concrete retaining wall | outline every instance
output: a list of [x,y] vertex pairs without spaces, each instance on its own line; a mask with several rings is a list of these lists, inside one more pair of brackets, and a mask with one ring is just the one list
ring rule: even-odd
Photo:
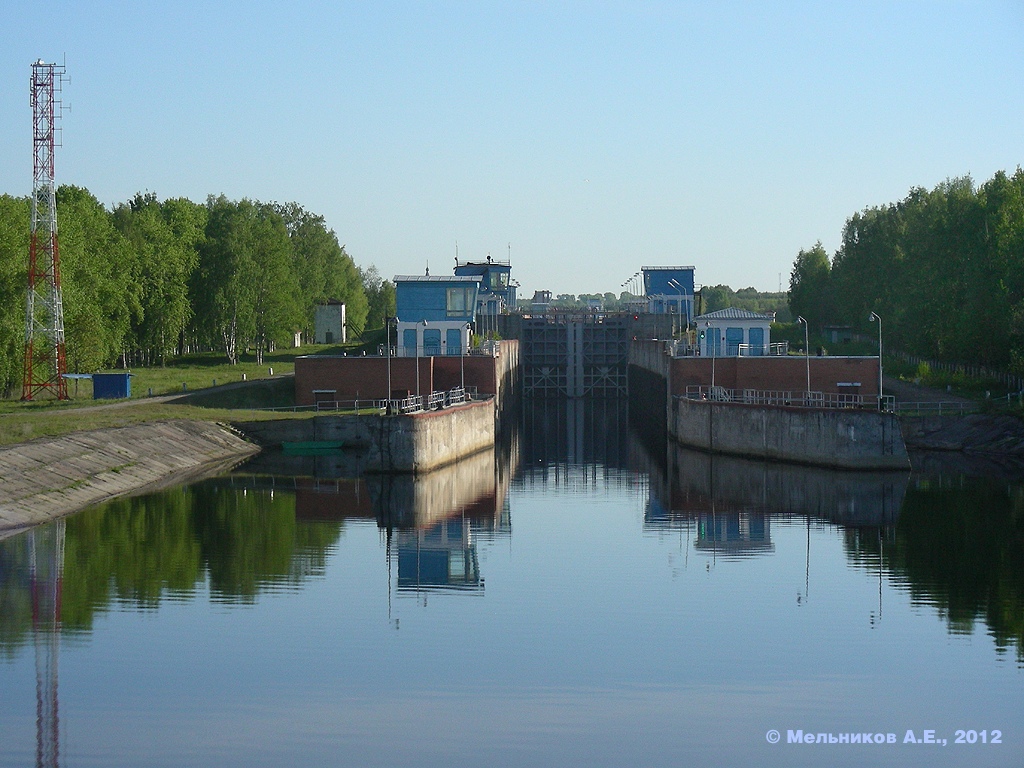
[[258,451],[258,447],[220,425],[202,422],[170,421],[77,433],[57,438],[45,438],[0,449],[0,539],[29,526],[45,522],[117,496],[148,491],[221,471]]
[[375,414],[318,416],[310,419],[250,422],[240,422],[235,425],[249,437],[264,446],[278,447],[285,443],[320,442],[342,442],[344,449],[338,459],[362,471],[377,472],[423,472],[444,466],[480,451],[493,448],[495,441],[495,402],[490,399],[434,411],[396,416],[386,416]]
[[810,465],[852,469],[909,469],[909,459],[897,419],[894,415],[874,411],[788,408],[696,401],[675,397],[670,406],[669,433],[681,444],[717,453],[791,461]]

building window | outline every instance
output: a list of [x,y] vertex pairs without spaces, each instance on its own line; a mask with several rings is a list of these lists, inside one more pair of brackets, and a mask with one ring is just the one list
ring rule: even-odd
[[461,287],[447,288],[447,301],[446,306],[448,315],[466,315],[470,313],[471,309],[470,304],[472,300],[472,288]]

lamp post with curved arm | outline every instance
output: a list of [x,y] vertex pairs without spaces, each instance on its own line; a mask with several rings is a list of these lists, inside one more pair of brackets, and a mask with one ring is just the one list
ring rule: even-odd
[[882,322],[880,317],[876,312],[872,311],[869,316],[869,321],[878,322],[878,387],[879,409],[882,410],[883,382],[882,351]]
[[711,348],[712,364],[711,389],[711,398],[713,399],[714,395],[715,381],[715,362],[717,354],[717,344],[719,331],[717,327],[715,329],[715,343],[712,343],[710,330],[712,326],[709,321],[705,321],[706,337],[706,346]]
[[[671,279],[666,283],[670,286],[675,289],[678,294],[677,307],[678,314],[683,314],[683,294],[682,287],[676,279]],[[682,331],[682,324],[680,321],[679,326],[680,326],[679,330]]]
[[465,397],[465,373],[464,364],[466,351],[469,343],[471,324],[467,322],[462,327],[460,342],[460,363],[461,385],[463,393],[463,397]]
[[392,320],[397,319],[387,316],[384,317],[387,369],[387,393],[386,397],[387,407],[387,413],[391,413],[392,385],[391,352],[391,334]]
[[805,398],[808,398],[811,390],[810,385],[809,360],[809,343],[808,324],[806,319],[798,315],[797,320],[804,325],[805,335],[805,352],[806,374],[806,393]]

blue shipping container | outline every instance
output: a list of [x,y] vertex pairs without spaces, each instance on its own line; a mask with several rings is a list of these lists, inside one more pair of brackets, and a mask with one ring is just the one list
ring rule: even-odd
[[122,399],[131,397],[130,373],[94,373],[92,377],[93,383],[93,399]]

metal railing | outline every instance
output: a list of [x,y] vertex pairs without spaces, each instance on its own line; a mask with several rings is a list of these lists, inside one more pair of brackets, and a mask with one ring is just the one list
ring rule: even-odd
[[896,405],[897,414],[905,416],[952,415],[960,416],[970,413],[976,413],[979,409],[979,404],[971,402],[961,402],[943,401],[941,402],[902,402]]
[[[760,345],[742,344],[730,345],[716,355],[707,354],[706,357],[763,357],[786,356],[789,352],[789,341]],[[665,349],[667,354],[673,357],[692,357],[700,355],[700,346],[692,345],[685,339],[665,341]]]
[[784,356],[788,355],[789,347],[788,341],[762,345],[738,344],[737,351],[738,356]]
[[411,413],[431,409],[438,409],[471,401],[476,391],[473,387],[468,391],[462,387],[455,387],[449,390],[438,391],[425,395],[413,395],[399,399],[319,400],[311,405],[303,405],[249,409],[279,412],[353,412],[357,415],[364,413]]
[[733,390],[715,386],[691,385],[686,388],[685,399],[730,403],[827,409],[875,409],[890,412],[895,411],[895,398],[889,395],[877,396],[868,396],[857,394],[839,394],[818,392],[794,391],[757,390],[753,389]]

